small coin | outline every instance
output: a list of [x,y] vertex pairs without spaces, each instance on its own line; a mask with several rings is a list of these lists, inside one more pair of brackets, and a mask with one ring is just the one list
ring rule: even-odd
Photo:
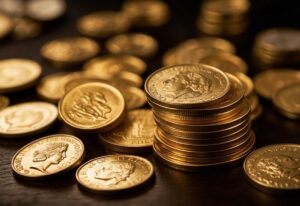
[[14,39],[16,40],[20,40],[32,38],[37,36],[41,33],[42,29],[42,24],[29,18],[21,17],[19,18],[14,19],[14,27],[12,33]]
[[7,16],[8,15],[2,14],[0,12],[0,39],[8,35],[11,30],[12,30],[13,26],[12,20]]
[[144,185],[150,181],[154,174],[154,169],[152,165],[149,161],[144,158],[136,156],[128,155],[108,155],[93,159],[85,163],[77,169],[76,178],[80,186],[84,187],[83,188],[93,192],[105,194],[109,194],[123,191],[127,191]]
[[99,38],[104,38],[113,35],[126,32],[129,28],[130,26],[130,22],[126,15],[120,12],[112,11],[98,11],[100,12],[95,12],[82,16],[78,21],[77,27],[80,33],[81,33],[87,36]]
[[244,165],[243,165],[245,174],[250,183],[257,188],[266,192],[279,192],[296,190],[300,190],[300,176],[299,171],[300,165],[299,161],[300,155],[300,144],[275,144],[260,148],[252,152],[244,161]]
[[40,76],[42,72],[42,70],[39,64],[31,60],[27,59],[8,59],[4,60],[0,60],[0,93],[6,93],[23,90],[35,84],[37,80]]
[[101,134],[100,139],[105,146],[110,149],[120,152],[131,154],[143,153],[152,151],[153,138],[155,126],[155,123],[153,118],[153,114],[151,110],[140,109],[138,110],[130,111],[125,118],[121,124],[112,131],[108,133]]
[[23,103],[11,106],[8,107],[0,111],[0,137],[14,138],[26,136],[41,132],[49,128],[54,122],[57,119],[58,113],[56,106],[52,104],[43,102],[26,102],[28,103]]
[[104,83],[96,82],[90,82],[77,86],[67,93],[66,93],[64,97],[60,99],[58,107],[60,116],[64,122],[73,128],[79,130],[89,132],[96,131],[101,132],[105,132],[110,130],[117,126],[124,119],[125,113],[125,102],[123,97],[121,93],[114,87],[110,85]]
[[60,17],[64,14],[66,9],[66,5],[64,0],[29,0],[26,5],[26,15],[35,20],[42,21],[52,21]]
[[158,48],[158,42],[152,37],[148,35],[140,33],[126,33],[128,34],[123,34],[112,37],[106,42],[106,47],[109,52],[113,54],[126,54],[136,56],[142,58],[149,58],[151,57],[157,52]]
[[6,96],[0,95],[0,110],[2,110],[9,106],[9,102],[10,103],[8,98]]
[[254,85],[252,80],[251,79],[251,78],[244,74],[240,72],[235,72],[237,73],[233,73],[240,81],[243,87],[245,92],[245,96],[247,97],[253,93],[254,89]]
[[84,156],[84,146],[81,140],[74,136],[66,134],[54,134],[41,138],[30,143],[21,148],[13,157],[11,165],[14,173],[18,176],[26,179],[35,180],[40,180],[56,175],[64,173],[80,165],[83,160]]

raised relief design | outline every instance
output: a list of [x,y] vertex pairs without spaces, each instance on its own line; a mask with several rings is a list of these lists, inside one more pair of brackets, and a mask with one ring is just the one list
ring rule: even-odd
[[113,161],[112,161],[106,164],[101,164],[100,168],[99,169],[95,171],[95,175],[94,177],[95,179],[102,180],[104,184],[108,186],[120,184],[118,182],[125,181],[130,177],[130,175],[134,173],[135,169],[135,165],[129,162]]
[[212,83],[209,79],[200,74],[193,72],[186,73],[182,72],[178,72],[178,73],[169,79],[163,81],[162,96],[163,96],[174,99],[183,99],[194,98],[200,96],[209,92]]
[[91,120],[93,121],[107,119],[107,113],[111,113],[112,109],[111,108],[108,104],[106,98],[104,94],[100,92],[83,92],[81,96],[74,102],[69,112],[69,115],[74,118],[78,118],[82,119]]
[[30,166],[30,170],[31,169],[37,170],[43,173],[47,173],[47,169],[52,165],[56,165],[60,163],[62,160],[66,158],[66,154],[69,145],[66,143],[58,142],[54,142],[56,143],[51,143],[47,144],[43,149],[37,150],[33,153],[33,159],[32,161],[34,165]]

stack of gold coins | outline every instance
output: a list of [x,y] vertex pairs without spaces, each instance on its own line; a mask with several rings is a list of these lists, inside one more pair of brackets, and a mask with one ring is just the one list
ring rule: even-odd
[[300,29],[277,28],[269,29],[262,32],[257,36],[255,42],[253,50],[253,55],[256,61],[260,67],[274,67],[291,66],[295,66],[295,65],[299,66],[300,60]]
[[214,35],[227,36],[231,36],[240,34],[245,31],[248,25],[248,18],[247,14],[250,8],[250,4],[248,0],[207,0],[202,3],[199,18],[198,16],[197,26],[200,31],[206,34]]
[[186,171],[197,171],[209,166],[214,166],[229,165],[237,163],[253,149],[255,142],[255,134],[251,132],[250,109],[249,103],[245,100],[243,87],[238,79],[230,74],[226,74],[217,68],[206,65],[196,64],[187,64],[183,65],[175,65],[163,68],[155,72],[148,77],[145,83],[145,88],[148,99],[148,103],[152,106],[155,121],[157,125],[153,146],[156,157],[167,165],[173,168]]

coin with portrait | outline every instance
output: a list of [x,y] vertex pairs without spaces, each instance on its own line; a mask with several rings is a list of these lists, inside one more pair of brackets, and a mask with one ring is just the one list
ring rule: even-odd
[[82,161],[84,157],[84,146],[81,140],[74,136],[66,134],[54,134],[36,140],[26,145],[19,150],[14,156],[11,163],[14,174],[25,179],[38,180],[44,179],[48,177],[66,172],[74,168],[79,165]]
[[52,104],[44,102],[27,102],[25,103],[17,104],[6,108],[0,111],[0,137],[14,138],[26,136],[41,132],[45,130],[51,126],[55,121],[57,119],[58,113],[56,106]]
[[89,161],[85,163],[77,169],[76,173],[76,177],[77,181],[81,187],[88,190],[93,192],[105,194],[109,194],[123,191],[128,190],[142,186],[149,182],[154,174],[154,169],[151,163],[146,159],[141,157],[129,155],[108,155],[106,156],[98,157]]

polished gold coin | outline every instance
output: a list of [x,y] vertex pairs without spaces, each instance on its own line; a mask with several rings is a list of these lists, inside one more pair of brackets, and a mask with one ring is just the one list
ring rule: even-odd
[[69,37],[67,38],[62,38],[50,41],[44,45],[41,49],[41,55],[55,66],[59,68],[61,67],[76,66],[93,57],[97,55],[100,51],[100,47],[97,42],[91,39],[82,37]]
[[109,194],[117,192],[126,191],[144,185],[150,181],[154,174],[154,169],[151,163],[146,159],[141,157],[129,155],[108,155],[106,156],[98,157],[89,161],[85,163],[77,169],[76,176],[77,181],[83,188],[93,192],[105,194]]
[[99,12],[94,12],[83,16],[78,20],[77,27],[80,33],[90,37],[103,38],[113,35],[126,32],[129,28],[130,26],[130,22],[126,15],[120,12],[112,11],[97,11]]
[[6,93],[23,90],[34,85],[40,76],[42,72],[42,70],[39,64],[34,61],[27,59],[7,59],[5,60],[1,60],[0,63],[0,93]]
[[32,38],[37,36],[41,33],[42,29],[42,24],[38,22],[28,18],[22,17],[23,18],[18,18],[14,19],[14,27],[12,33],[13,38],[16,40],[22,40]]
[[151,57],[157,52],[158,48],[158,42],[152,37],[148,35],[140,33],[126,33],[128,34],[123,34],[115,36],[109,39],[106,43],[106,47],[109,52],[113,54],[126,54],[136,56],[142,58],[147,58]]
[[0,95],[0,110],[2,110],[9,106],[9,102],[10,103],[8,98],[6,96]]
[[240,72],[235,72],[237,73],[233,73],[240,81],[243,87],[245,92],[245,96],[247,97],[252,94],[254,90],[254,86],[253,82],[250,77]]
[[267,70],[263,72],[260,73],[254,77],[254,83],[255,91],[261,96],[265,98],[269,99],[281,88],[287,85],[298,82],[300,81],[300,72],[296,70],[286,69],[274,69],[272,70]]
[[22,178],[33,180],[39,180],[56,175],[64,173],[80,165],[83,160],[84,156],[84,146],[81,140],[74,136],[66,134],[54,134],[41,138],[30,143],[21,148],[13,157],[11,165],[14,173],[18,176]]
[[125,153],[132,154],[143,153],[152,151],[152,146],[155,127],[155,123],[153,117],[152,110],[139,109],[139,110],[130,111],[125,118],[121,124],[112,131],[108,133],[101,134],[100,139],[104,146],[112,150]]
[[26,136],[41,132],[49,128],[55,121],[57,119],[58,113],[56,106],[48,103],[42,102],[26,102],[28,103],[23,103],[11,106],[8,107],[0,111],[0,137],[14,138]]
[[12,29],[13,27],[13,23],[12,21],[7,15],[0,13],[0,39],[4,37],[9,34],[9,33]]
[[246,176],[250,183],[259,189],[268,192],[279,192],[296,190],[300,190],[300,178],[299,171],[300,165],[299,161],[300,155],[300,144],[275,144],[260,148],[252,152],[245,160],[243,165]]
[[185,65],[176,65],[162,68],[151,74],[147,79],[145,83],[145,90],[148,96],[148,98],[160,104],[166,105],[171,107],[186,108],[199,107],[199,105],[212,104],[217,102],[230,90],[230,81],[226,74],[220,70],[207,65],[195,64],[187,64]]
[[96,82],[92,82],[77,86],[67,93],[66,93],[64,97],[60,99],[58,107],[60,116],[64,122],[73,128],[84,131],[90,132],[94,131],[103,132],[109,131],[115,127],[124,119],[126,108],[124,99],[121,93],[114,87],[104,83]]

